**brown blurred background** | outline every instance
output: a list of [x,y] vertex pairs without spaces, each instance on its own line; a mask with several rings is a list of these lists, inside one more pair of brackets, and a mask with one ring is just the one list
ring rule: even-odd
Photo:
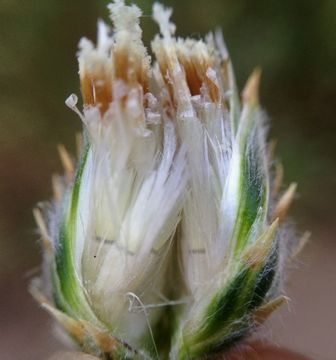
[[[217,27],[222,27],[233,61],[240,88],[255,65],[261,65],[263,69],[261,99],[271,118],[271,136],[278,139],[277,156],[284,162],[286,183],[296,180],[299,184],[299,194],[291,213],[299,232],[308,229],[314,232],[310,242],[290,272],[289,293],[292,299],[289,309],[283,309],[266,327],[265,331],[276,343],[304,353],[315,359],[331,360],[336,358],[336,220],[334,212],[336,196],[336,131],[336,0],[254,0],[200,0],[166,1],[166,5],[174,6],[173,19],[178,26],[178,34],[198,37]],[[63,346],[52,336],[52,326],[48,316],[34,303],[27,291],[27,272],[39,265],[41,256],[31,210],[38,201],[47,199],[51,196],[50,175],[61,170],[56,151],[57,144],[61,142],[74,152],[74,133],[80,129],[80,119],[65,107],[64,100],[72,92],[78,93],[77,63],[75,55],[78,41],[82,35],[95,39],[97,17],[107,19],[106,0],[28,0],[0,0],[0,231],[0,359],[5,360],[19,359],[40,360]],[[136,1],[144,11],[142,21],[147,45],[157,29],[150,18],[152,1]]]

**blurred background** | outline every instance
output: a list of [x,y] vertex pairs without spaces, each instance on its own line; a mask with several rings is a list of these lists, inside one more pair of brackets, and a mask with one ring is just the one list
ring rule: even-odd
[[[271,119],[270,137],[278,139],[277,156],[284,164],[286,185],[295,180],[299,185],[299,192],[291,213],[299,233],[309,229],[313,233],[311,240],[289,273],[289,295],[292,299],[288,308],[284,307],[263,330],[275,343],[309,355],[313,359],[331,360],[336,358],[336,222],[335,213],[336,187],[336,115],[336,0],[281,0],[191,0],[177,1],[165,0],[165,4],[174,7],[173,21],[178,25],[178,35],[191,35],[197,38],[218,27],[223,29],[226,42],[232,57],[240,89],[255,65],[261,65],[263,69],[261,100]],[[108,19],[107,0],[43,0],[0,0],[0,274],[0,356],[2,360],[23,359],[42,360],[63,346],[52,336],[52,324],[49,318],[33,301],[27,291],[29,272],[40,265],[41,256],[31,210],[37,202],[51,197],[50,175],[61,170],[56,150],[57,143],[64,143],[73,153],[75,148],[74,133],[80,129],[80,120],[63,103],[71,92],[79,93],[76,54],[78,40],[84,35],[95,40],[97,17]],[[157,29],[150,18],[152,1],[135,1],[143,10],[144,38],[147,46]]]

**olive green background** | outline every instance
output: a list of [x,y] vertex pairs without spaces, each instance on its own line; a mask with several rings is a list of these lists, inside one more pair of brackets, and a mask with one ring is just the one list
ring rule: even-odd
[[[336,158],[335,154],[336,134],[336,0],[287,0],[223,0],[165,1],[165,5],[174,6],[173,20],[178,26],[177,35],[190,35],[197,38],[216,28],[221,27],[233,61],[240,89],[255,65],[260,65],[263,69],[261,100],[270,117],[270,137],[278,139],[277,154],[285,166],[285,182],[298,181],[299,192],[291,213],[299,233],[306,229],[314,231],[311,241],[293,268],[289,292],[293,299],[290,305],[290,312],[286,309],[264,331],[277,342],[320,359],[333,359],[336,354],[335,338],[336,334],[336,252],[335,242]],[[39,265],[41,256],[31,210],[38,201],[51,197],[50,177],[52,173],[62,171],[55,148],[61,142],[74,152],[74,135],[81,127],[80,120],[64,104],[65,98],[72,92],[79,93],[76,53],[78,41],[82,35],[95,39],[97,17],[108,19],[107,1],[71,0],[0,0],[0,234],[0,359],[44,359],[61,345],[53,338],[50,319],[34,303],[27,292],[27,272]],[[136,1],[143,10],[144,39],[148,46],[157,28],[150,18],[152,1]]]

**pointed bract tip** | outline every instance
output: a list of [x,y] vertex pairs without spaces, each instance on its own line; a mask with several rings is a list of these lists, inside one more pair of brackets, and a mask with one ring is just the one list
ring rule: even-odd
[[74,337],[77,341],[82,342],[85,336],[86,336],[86,332],[83,326],[79,321],[74,319],[47,303],[41,303],[42,307],[46,309],[58,322],[70,335]]
[[282,295],[263,305],[256,310],[252,316],[254,321],[257,325],[260,325],[264,323],[270,315],[283,305],[291,300],[289,298],[283,295]]
[[273,242],[279,223],[279,219],[275,219],[272,223],[255,243],[244,252],[242,257],[248,265],[252,268],[259,269],[264,263],[269,255],[272,248]]
[[36,301],[41,305],[45,304],[49,304],[50,306],[50,303],[46,296],[42,293],[36,285],[32,282],[29,287],[28,290],[29,292]]
[[256,67],[248,79],[242,94],[243,100],[244,102],[249,104],[253,106],[255,106],[259,105],[259,88],[262,71],[260,67]]
[[273,212],[272,217],[273,219],[277,218],[281,221],[285,218],[292,203],[293,202],[297,187],[297,183],[292,183],[281,197],[276,206]]
[[42,242],[43,247],[45,251],[45,252],[49,257],[53,255],[53,248],[50,235],[49,235],[47,226],[45,222],[42,214],[40,209],[36,208],[33,209],[33,214],[34,218],[39,230]]
[[96,327],[90,323],[86,321],[81,322],[86,331],[90,335],[97,345],[100,350],[104,353],[110,353],[115,349],[118,344],[118,342],[116,338]]
[[51,179],[53,194],[54,199],[56,202],[60,202],[62,199],[62,198],[64,191],[62,183],[61,178],[58,174],[53,174]]
[[60,159],[65,172],[65,175],[70,179],[72,179],[73,175],[74,175],[75,169],[73,162],[69,153],[63,144],[59,144],[57,147]]

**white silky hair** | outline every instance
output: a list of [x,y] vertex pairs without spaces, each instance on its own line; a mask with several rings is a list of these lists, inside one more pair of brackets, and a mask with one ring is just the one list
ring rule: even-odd
[[[182,250],[186,280],[190,290],[195,295],[195,301],[199,301],[204,295],[204,291],[208,291],[210,282],[216,289],[217,279],[226,278],[225,271],[229,272],[228,264],[233,233],[239,208],[240,192],[239,186],[241,179],[241,161],[243,157],[258,164],[261,172],[255,176],[266,176],[267,162],[265,139],[265,132],[261,115],[259,121],[251,127],[248,141],[244,152],[240,149],[239,129],[237,135],[232,139],[232,131],[227,114],[214,105],[210,106],[204,103],[206,116],[211,117],[212,126],[218,126],[217,131],[212,132],[204,118],[204,112],[182,123],[181,137],[186,145],[190,189],[183,208],[182,227],[183,244]],[[249,237],[255,238],[261,235],[267,226],[266,216],[259,215],[250,229]],[[252,182],[257,179],[248,179]]]
[[[74,246],[74,259],[77,278],[87,296],[88,301],[100,320],[101,319],[118,334],[133,342],[144,334],[149,325],[147,315],[152,321],[160,311],[160,307],[154,308],[147,314],[137,311],[129,311],[129,298],[126,294],[133,294],[145,304],[155,304],[162,301],[165,283],[163,279],[167,263],[166,259],[169,252],[176,227],[180,220],[187,179],[185,161],[185,147],[178,144],[175,126],[161,109],[155,96],[149,93],[144,94],[140,85],[126,83],[122,80],[116,79],[111,83],[113,98],[106,112],[102,114],[98,106],[86,106],[82,115],[75,106],[76,96],[71,96],[66,103],[77,112],[83,121],[89,144],[80,184]],[[105,74],[113,74],[111,48],[129,39],[132,44],[132,51],[143,58],[145,69],[148,59],[141,41],[141,30],[138,24],[138,19],[141,13],[137,6],[128,7],[121,1],[116,1],[110,7],[115,32],[112,36],[109,27],[101,20],[98,25],[98,39],[96,48],[88,39],[82,39],[80,43],[79,59],[80,71],[89,73],[99,69]],[[145,99],[148,106],[144,108]]]
[[229,240],[219,231],[223,221],[230,220],[222,216],[221,206],[223,193],[227,180],[229,161],[232,151],[231,147],[229,129],[225,129],[226,120],[221,112],[212,104],[205,104],[203,111],[213,118],[211,126],[217,125],[220,131],[215,134],[211,134],[211,129],[208,129],[203,119],[196,116],[182,123],[181,136],[186,143],[188,158],[188,171],[190,178],[190,189],[183,210],[182,230],[183,242],[183,253],[187,282],[192,293],[210,280],[215,274],[225,257],[225,251]]
[[[133,342],[140,338],[159,316],[166,286],[165,277],[176,228],[180,225],[180,236],[177,244],[182,262],[182,270],[189,297],[188,304],[195,303],[198,312],[203,298],[218,287],[218,280],[222,284],[228,262],[229,249],[239,208],[242,157],[257,163],[261,173],[256,176],[267,176],[267,167],[264,122],[261,115],[252,127],[243,107],[239,124],[233,124],[231,109],[223,104],[233,95],[232,74],[229,72],[229,84],[224,83],[221,71],[221,61],[228,61],[225,45],[219,37],[208,36],[206,41],[174,39],[175,26],[169,20],[171,12],[155,3],[154,17],[160,26],[162,37],[157,36],[151,45],[158,61],[167,61],[170,73],[162,73],[157,63],[150,75],[151,92],[145,93],[140,84],[130,84],[117,78],[110,82],[113,98],[103,114],[98,104],[85,106],[82,114],[75,107],[76,98],[72,95],[66,103],[81,116],[88,137],[89,147],[80,181],[74,248],[74,260],[77,278],[95,314],[119,335]],[[135,6],[127,7],[122,0],[110,5],[115,34],[104,22],[99,21],[97,48],[87,38],[80,42],[79,61],[80,71],[89,73],[98,70],[105,76],[114,73],[111,48],[129,40],[135,59],[142,58],[145,70],[150,64],[142,43],[139,22],[140,10]],[[202,83],[199,94],[192,95],[186,80],[186,71],[179,61],[180,57],[194,57],[201,63],[208,58],[215,61],[206,69],[204,76],[219,93],[220,101],[214,101],[208,88]],[[250,232],[262,232],[266,224],[265,217],[259,216]],[[135,299],[146,311],[130,311],[129,301]],[[165,304],[180,304],[181,299],[166,299]],[[246,143],[243,151],[242,142]]]
[[[75,257],[77,270],[81,277],[91,302],[97,313],[109,323],[127,330],[128,336],[132,337],[132,330],[121,324],[128,321],[125,309],[128,305],[125,296],[126,292],[134,292],[140,297],[145,295],[143,301],[150,302],[155,300],[155,292],[161,292],[162,283],[161,278],[165,265],[164,257],[169,250],[171,240],[180,219],[182,204],[182,196],[186,185],[185,162],[185,152],[183,147],[177,150],[175,129],[168,120],[154,126],[161,126],[162,135],[146,129],[134,127],[132,113],[136,115],[136,109],[122,110],[117,102],[112,103],[102,122],[98,109],[94,108],[87,109],[84,114],[84,119],[90,138],[90,147],[82,176],[78,206]],[[134,332],[143,332],[143,328],[137,330],[133,315],[131,315]],[[140,322],[142,326],[146,326],[142,318]]]
[[[222,221],[221,206],[223,190],[228,182],[227,176],[232,152],[231,130],[229,126],[229,115],[223,107],[211,102],[205,89],[201,89],[201,95],[191,96],[183,75],[183,70],[179,68],[178,54],[186,57],[193,55],[197,56],[208,55],[208,44],[189,39],[185,40],[176,40],[172,37],[174,29],[169,19],[171,13],[157,3],[154,7],[154,16],[160,27],[162,38],[156,37],[152,45],[158,58],[164,50],[168,52],[165,56],[169,59],[173,68],[169,81],[173,84],[176,95],[177,108],[176,121],[181,142],[185,145],[187,153],[187,166],[189,178],[189,188],[183,209],[182,226],[182,238],[181,245],[184,273],[189,290],[194,294],[197,288],[202,288],[202,283],[209,281],[214,272],[223,261],[228,240],[219,233],[220,225]],[[207,73],[218,86],[221,82],[217,69],[208,69]]]
[[[182,237],[180,244],[184,276],[188,288],[196,304],[202,301],[208,291],[213,292],[225,280],[230,270],[227,266],[232,255],[233,234],[237,219],[242,194],[240,186],[242,177],[242,160],[253,162],[258,170],[256,176],[264,179],[268,186],[268,168],[266,150],[264,120],[259,106],[251,124],[250,103],[243,101],[243,107],[238,114],[239,122],[235,123],[232,118],[233,104],[229,107],[224,105],[225,101],[230,100],[236,90],[231,66],[223,39],[218,33],[214,38],[210,33],[205,42],[191,39],[177,39],[173,36],[175,28],[170,21],[171,12],[157,3],[153,8],[154,18],[160,27],[161,37],[157,35],[152,44],[153,50],[159,62],[166,61],[168,70],[168,82],[173,89],[176,105],[176,121],[180,141],[186,146],[187,170],[189,176],[187,197],[184,204],[181,229]],[[209,59],[209,64],[205,70],[204,79],[209,82],[218,90],[220,101],[211,100],[210,90],[203,82],[198,95],[192,95],[187,83],[186,71],[180,63],[198,63],[201,67]],[[251,239],[260,236],[267,226],[266,211],[261,209],[248,235]],[[222,62],[228,65],[227,83],[223,81]],[[248,179],[251,183],[258,179]]]

